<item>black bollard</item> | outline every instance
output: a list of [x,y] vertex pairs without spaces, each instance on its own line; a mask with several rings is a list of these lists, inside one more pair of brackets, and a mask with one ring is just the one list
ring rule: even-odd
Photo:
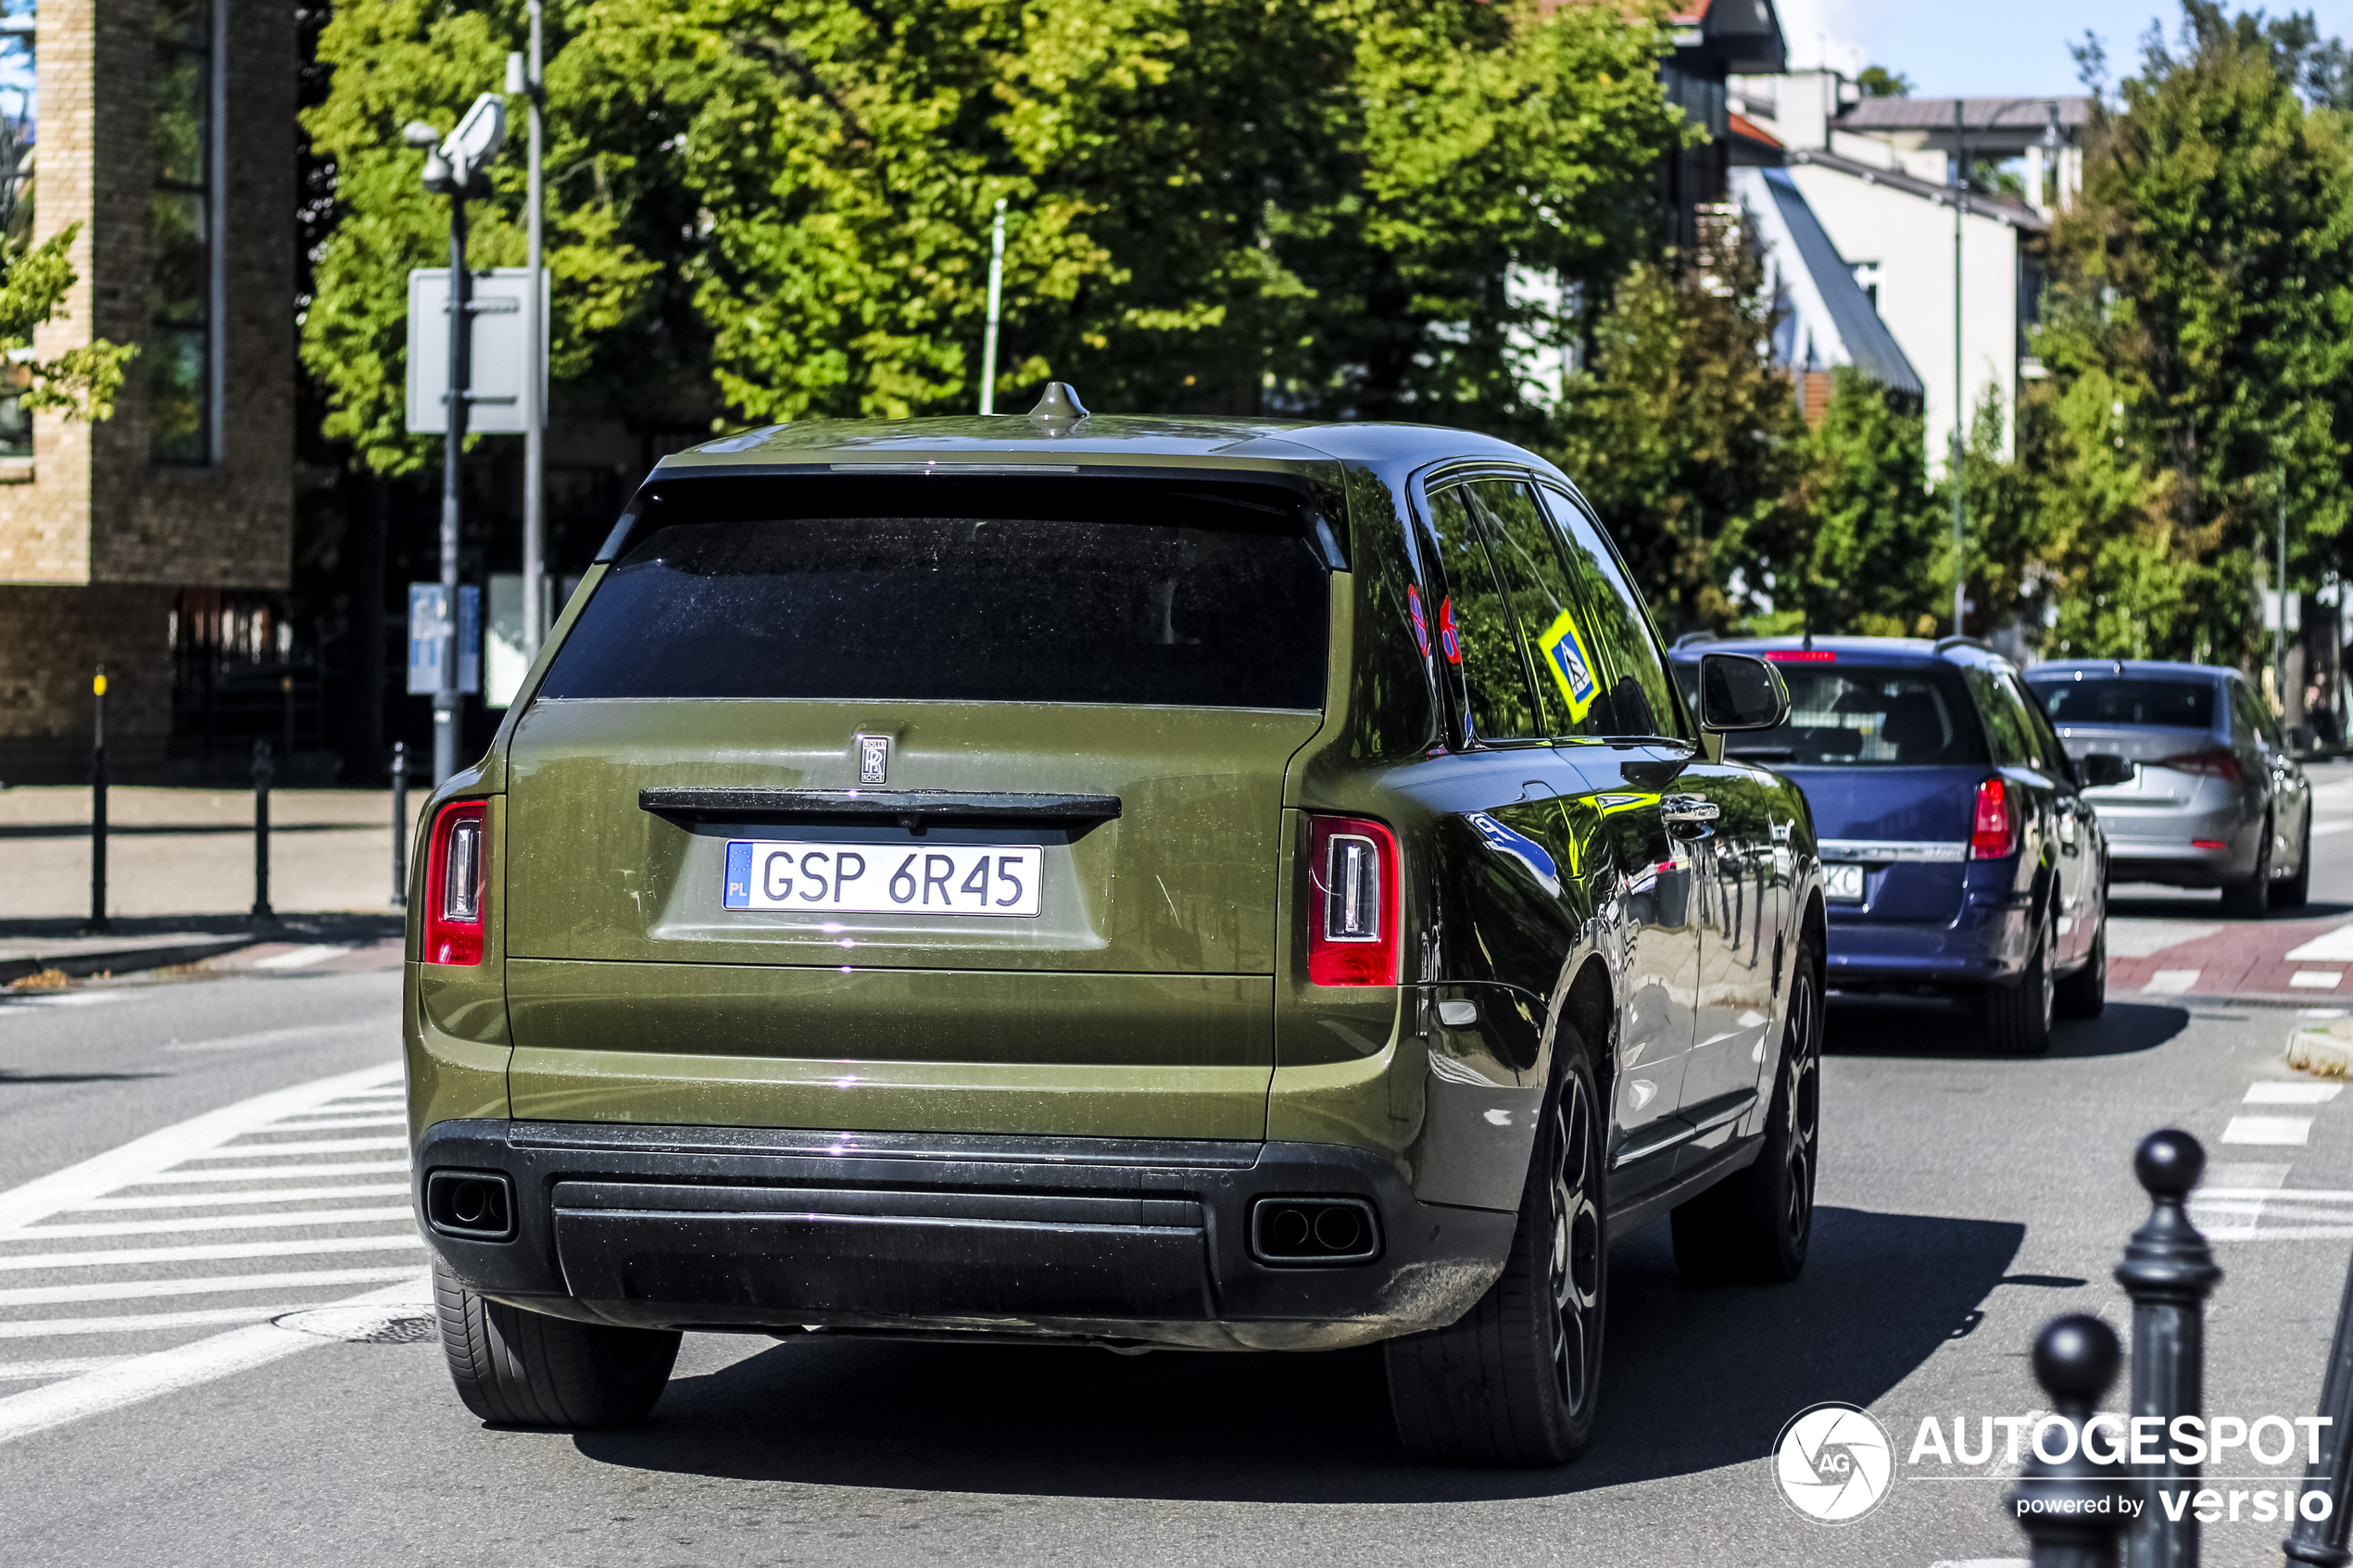
[[[2133,1300],[2131,1415],[2162,1419],[2158,1434],[2169,1434],[2174,1416],[2203,1414],[2203,1304],[2221,1277],[2209,1246],[2189,1219],[2183,1204],[2205,1169],[2206,1156],[2196,1138],[2169,1128],[2144,1138],[2134,1157],[2134,1173],[2153,1202],[2148,1218],[2131,1238],[2115,1277]],[[2199,1525],[2186,1508],[2178,1519],[2168,1519],[2157,1494],[2196,1490],[2202,1467],[2172,1460],[2171,1439],[2160,1438],[2158,1446],[2167,1457],[2135,1471],[2134,1492],[2143,1509],[2130,1530],[2133,1568],[2195,1568],[2199,1557]]]
[[263,922],[276,921],[270,900],[269,797],[273,772],[271,746],[266,740],[255,742],[251,772],[255,788],[255,899],[250,918]]
[[2326,1517],[2315,1520],[2299,1508],[2297,1520],[2283,1548],[2287,1563],[2342,1568],[2353,1562],[2353,1553],[2347,1550],[2348,1523],[2345,1510],[2348,1486],[2353,1484],[2353,1441],[2347,1441],[2347,1424],[2353,1424],[2353,1270],[2349,1270],[2326,1370],[2319,1414],[2330,1423],[2320,1429],[2319,1459],[2308,1465],[2303,1491],[2324,1493],[2330,1502]]
[[[2035,1377],[2067,1426],[2048,1417],[2033,1435],[2035,1450],[2009,1499],[2014,1517],[2030,1541],[2032,1568],[2117,1568],[2131,1489],[2116,1474],[2117,1468],[2087,1454],[2084,1429],[2117,1374],[2122,1352],[2115,1332],[2096,1317],[2071,1313],[2047,1323],[2036,1341],[2032,1360]],[[2040,1449],[2058,1447],[2065,1456],[2055,1462],[2043,1460]],[[2113,1447],[2113,1431],[2104,1426],[2098,1436]]]
[[405,742],[395,742],[392,752],[391,774],[393,831],[392,892],[391,906],[394,909],[405,909],[408,852],[408,762]]
[[113,928],[107,912],[107,769],[105,727],[107,679],[102,663],[94,676],[94,742],[92,758],[91,914],[83,928],[85,935],[112,935]]

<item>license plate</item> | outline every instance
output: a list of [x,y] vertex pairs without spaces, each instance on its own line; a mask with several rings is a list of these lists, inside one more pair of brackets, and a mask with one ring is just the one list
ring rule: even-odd
[[727,847],[722,902],[725,909],[827,912],[1033,917],[1041,913],[1042,847],[993,845],[910,848],[905,845],[731,840]]
[[1864,867],[1857,864],[1827,864],[1822,867],[1825,897],[1831,900],[1861,901],[1865,892]]

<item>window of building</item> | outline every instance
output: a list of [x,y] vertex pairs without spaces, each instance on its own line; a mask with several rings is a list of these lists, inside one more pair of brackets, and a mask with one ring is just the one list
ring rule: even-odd
[[216,323],[214,84],[215,53],[211,0],[157,0],[153,15],[152,148],[154,177],[150,204],[150,329],[144,354],[148,374],[151,458],[161,464],[205,464],[214,457]]
[[[32,185],[35,134],[34,0],[0,0],[0,247],[19,252],[30,240],[32,217]],[[18,395],[31,377],[23,366],[0,362],[0,458],[31,457],[31,420]]]

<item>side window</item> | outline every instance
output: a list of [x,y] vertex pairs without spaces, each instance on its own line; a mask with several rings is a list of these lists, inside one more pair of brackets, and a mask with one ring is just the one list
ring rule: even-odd
[[2248,686],[2241,682],[2230,682],[2236,727],[2251,742],[2267,745],[2273,749],[2279,749],[2282,743],[2269,713]]
[[1567,571],[1590,619],[1591,654],[1600,665],[1596,672],[1603,684],[1599,734],[1662,736],[1689,741],[1679,701],[1672,690],[1662,650],[1644,605],[1627,582],[1597,524],[1564,495],[1549,491],[1544,494],[1554,516],[1566,533]]
[[1962,670],[1982,720],[1986,729],[1996,766],[2032,766],[2033,748],[2025,731],[2025,722],[1996,672],[1975,665],[1964,665]]
[[1507,481],[1481,481],[1464,487],[1472,494],[1544,709],[1550,734],[1596,736],[1608,734],[1600,706],[1601,682],[1587,644],[1590,637],[1567,573],[1558,539],[1531,485]]
[[1448,662],[1459,668],[1469,734],[1476,739],[1529,738],[1544,734],[1541,714],[1529,691],[1511,618],[1463,488],[1453,486],[1432,493],[1429,502],[1446,587],[1434,619],[1433,640]]
[[2014,702],[2024,714],[2029,733],[2033,738],[2035,749],[2046,770],[2072,784],[2076,776],[2072,761],[2057,734],[2042,705],[2034,699],[2034,693],[2024,688],[2016,675],[2004,678]]

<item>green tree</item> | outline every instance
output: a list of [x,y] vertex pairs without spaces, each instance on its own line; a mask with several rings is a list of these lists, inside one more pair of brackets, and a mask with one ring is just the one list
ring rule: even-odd
[[1855,83],[1865,97],[1908,97],[1914,84],[1907,75],[1873,65],[1865,68],[1855,77]]
[[2212,0],[2187,0],[2178,39],[2148,38],[2139,73],[2120,83],[2119,107],[2095,126],[2082,202],[2051,234],[2055,281],[2037,351],[2055,374],[2045,391],[2053,429],[2042,487],[2071,572],[2107,597],[2097,615],[2068,609],[2062,637],[2106,649],[2132,641],[2156,654],[2187,656],[2205,646],[2229,660],[2251,657],[2259,641],[2249,596],[2275,512],[2284,498],[2300,537],[2337,553],[2353,503],[2345,467],[2353,405],[2353,166],[2341,117],[2301,99],[2318,53],[2309,19],[2228,18]]
[[1759,563],[1774,570],[1774,622],[1758,630],[1897,636],[1933,635],[1948,595],[1950,555],[1945,507],[1928,480],[1923,420],[1917,408],[1850,368],[1834,370],[1832,394],[1822,419],[1796,443],[1792,490],[1783,515],[1795,522],[1785,530],[1791,545],[1777,561]]
[[111,417],[126,362],[137,353],[136,345],[116,345],[102,338],[73,347],[47,360],[31,358],[34,330],[64,315],[63,301],[77,279],[68,256],[80,226],[74,224],[38,245],[20,249],[0,243],[0,362],[14,370],[10,391],[23,408],[60,410],[68,420],[103,420]]
[[1759,257],[1751,245],[1728,244],[1711,266],[1679,269],[1670,261],[1640,263],[1620,282],[1594,327],[1591,366],[1573,380],[1552,455],[1584,486],[1667,631],[1728,630],[1743,610],[1731,589],[1735,571],[1755,588],[1762,573],[1807,558],[1806,515],[1787,510],[1801,424],[1790,378],[1771,358],[1769,338],[1776,317]]

